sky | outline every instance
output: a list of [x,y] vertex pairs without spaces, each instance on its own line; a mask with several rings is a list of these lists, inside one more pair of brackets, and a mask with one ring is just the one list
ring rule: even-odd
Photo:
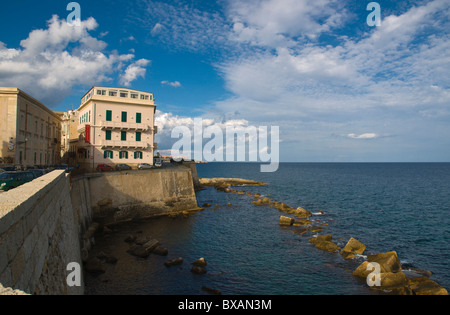
[[40,0],[3,1],[0,16],[0,86],[18,87],[53,109],[65,111],[78,108],[82,96],[93,86],[125,87],[154,93],[157,106],[158,143],[163,154],[171,148],[175,140],[171,138],[171,131],[178,126],[194,127],[195,118],[203,118],[205,126],[279,127],[280,161],[285,162],[450,162],[450,22],[450,4],[449,0],[379,1],[381,25],[371,27],[366,20],[373,11],[367,9],[370,0],[176,0],[171,1],[135,0],[125,1],[109,0],[77,1],[81,9],[81,22],[79,26],[71,26],[66,23],[69,1]]

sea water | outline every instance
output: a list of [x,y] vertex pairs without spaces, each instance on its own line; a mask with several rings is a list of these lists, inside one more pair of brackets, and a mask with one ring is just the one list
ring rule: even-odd
[[[210,187],[197,193],[198,205],[208,203],[213,205],[194,216],[156,219],[129,223],[115,227],[113,233],[98,237],[93,252],[102,250],[114,255],[119,259],[116,265],[108,266],[105,274],[98,276],[86,275],[86,294],[155,294],[186,295],[208,294],[200,289],[204,286],[219,290],[224,294],[253,295],[320,295],[380,294],[368,288],[365,282],[352,276],[352,272],[363,260],[364,256],[345,261],[339,254],[320,251],[307,241],[315,234],[331,234],[338,245],[343,247],[351,236],[368,246],[364,255],[396,250],[404,268],[412,267],[429,270],[434,274],[430,278],[449,290],[450,260],[450,163],[282,163],[276,173],[259,173],[260,165],[256,163],[210,163],[197,165],[199,176],[207,178],[219,177],[251,179],[266,182],[267,186],[243,186],[236,189],[268,196],[274,201],[283,202],[295,208],[300,206],[316,214],[311,217],[315,225],[324,227],[322,232],[297,235],[294,227],[283,228],[278,223],[280,216],[285,214],[269,206],[257,206],[252,203],[253,197],[222,192]],[[138,231],[151,235],[170,251],[167,257],[152,255],[145,259],[137,258],[125,253],[129,245],[123,241],[128,235]],[[199,276],[190,272],[191,263],[201,257],[207,260],[207,274]],[[183,265],[166,268],[163,263],[178,256],[184,259]]]

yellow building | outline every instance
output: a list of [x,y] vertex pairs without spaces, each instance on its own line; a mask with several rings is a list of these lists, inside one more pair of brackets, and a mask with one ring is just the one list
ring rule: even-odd
[[76,163],[75,157],[76,147],[79,137],[77,130],[78,124],[78,111],[71,110],[67,112],[58,112],[62,120],[61,127],[61,161],[66,164],[75,165]]
[[17,88],[10,88],[0,87],[0,156],[5,163],[10,164],[26,166],[36,166],[53,165],[61,163],[60,162],[61,117],[55,113],[40,102],[24,92]]
[[135,169],[139,163],[147,163],[153,166],[153,155],[158,146],[154,141],[154,136],[157,131],[154,125],[156,107],[153,94],[129,89],[101,87],[94,87],[82,97],[78,113],[78,125],[77,130],[80,135],[77,147],[77,162],[81,168],[89,170],[96,169],[99,164],[107,164],[113,166],[117,164],[127,164]]

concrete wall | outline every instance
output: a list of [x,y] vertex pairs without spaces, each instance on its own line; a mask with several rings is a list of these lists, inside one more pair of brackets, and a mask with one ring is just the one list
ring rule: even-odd
[[31,182],[10,191],[0,194],[0,283],[5,287],[9,287],[33,294],[83,294],[83,287],[67,287],[66,278],[69,273],[66,269],[69,262],[76,262],[81,264],[78,218],[71,204],[70,184],[68,176],[62,171],[54,171]]
[[131,220],[151,217],[176,212],[194,210],[198,210],[191,170],[184,167],[173,168],[147,171],[134,171],[111,173],[89,178],[91,204],[93,208],[95,220],[104,224],[108,224]]
[[[80,265],[87,260],[89,251],[93,243],[93,236],[100,223],[107,224],[136,219],[152,217],[181,211],[198,210],[191,170],[185,167],[146,171],[119,172],[108,174],[96,174],[72,179],[61,170],[54,171],[8,192],[0,192],[0,294],[17,294],[9,288],[31,294],[47,295],[76,294],[84,294],[84,284],[78,287],[68,287],[66,280],[72,270],[67,271],[68,264],[74,262]],[[81,280],[83,276],[81,267]]]

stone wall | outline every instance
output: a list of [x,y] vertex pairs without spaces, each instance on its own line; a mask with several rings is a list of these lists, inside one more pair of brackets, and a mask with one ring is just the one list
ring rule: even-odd
[[[116,223],[133,219],[147,218],[181,211],[198,210],[191,169],[183,167],[146,171],[117,172],[108,174],[93,174],[72,179],[61,170],[57,170],[12,190],[0,193],[0,294],[17,294],[21,292],[43,295],[59,295],[63,294],[76,295],[84,293],[83,272],[82,267],[94,242],[93,237],[97,228],[102,224]],[[67,270],[68,265],[73,262],[78,263],[80,267],[81,286],[68,287],[66,279],[74,270]]]
[[149,171],[134,171],[107,173],[97,176],[91,176],[89,179],[90,195],[90,201],[93,210],[94,220],[104,224],[109,224],[132,220],[152,217],[177,212],[193,210],[199,210],[196,198],[191,170],[183,166],[164,169],[156,169]]
[[32,294],[51,295],[64,294],[83,294],[85,286],[69,287],[66,282],[69,273],[66,269],[69,263],[74,262],[81,264],[78,218],[72,206],[69,177],[62,171],[56,170],[33,181],[10,191],[0,194],[0,283],[5,287],[9,287]]

